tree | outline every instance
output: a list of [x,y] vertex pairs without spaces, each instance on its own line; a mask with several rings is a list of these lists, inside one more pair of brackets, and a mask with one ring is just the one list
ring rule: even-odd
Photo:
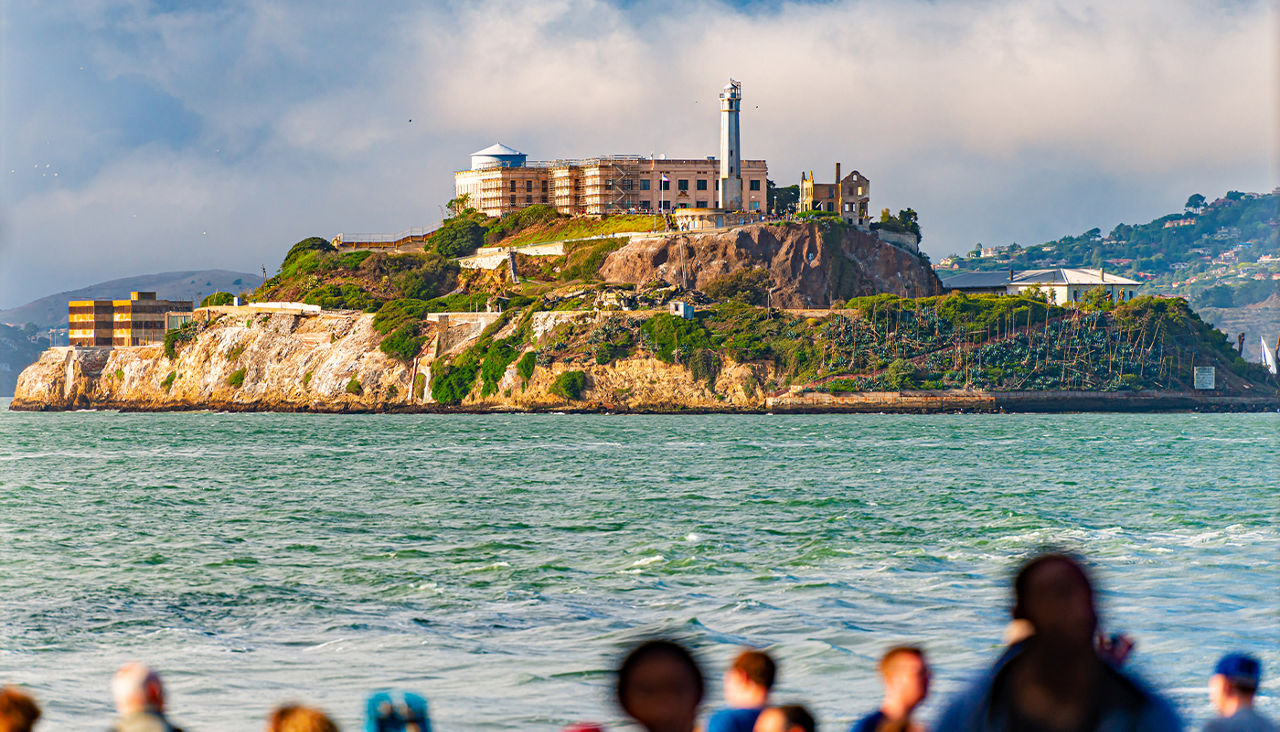
[[483,227],[472,219],[455,217],[446,220],[438,230],[432,235],[429,246],[433,246],[441,255],[452,258],[464,256],[474,252],[484,241],[485,231]]
[[1206,198],[1201,194],[1196,193],[1189,197],[1185,205],[1185,211],[1189,213],[1202,211],[1206,205]]
[[1087,291],[1084,297],[1080,302],[1081,308],[1085,310],[1094,310],[1109,311],[1113,309],[1115,304],[1112,299],[1111,293],[1104,286],[1096,286]]
[[917,213],[911,208],[907,208],[899,211],[897,218],[898,222],[901,226],[917,236],[921,235]]
[[475,209],[469,206],[469,202],[470,194],[465,193],[449,200],[446,204],[446,208],[449,212],[451,217],[463,216],[467,213],[476,211]]
[[779,188],[772,180],[766,180],[766,209],[776,214],[788,213],[794,211],[797,207],[799,196],[799,185],[793,185]]

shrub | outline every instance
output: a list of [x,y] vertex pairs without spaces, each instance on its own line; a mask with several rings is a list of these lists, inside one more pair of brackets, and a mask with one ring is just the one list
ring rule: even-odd
[[171,372],[161,381],[161,388],[166,392],[168,392],[176,379],[176,372]]
[[234,302],[234,296],[231,292],[219,291],[206,296],[200,303],[199,307],[221,306],[230,305]]
[[388,386],[387,393],[387,399],[395,399],[398,395],[398,388],[395,384]]
[[303,374],[302,383],[304,387],[307,387],[313,375],[313,370],[309,370]]
[[415,376],[413,390],[413,398],[416,400],[421,400],[425,394],[426,382],[426,375],[420,373]]
[[164,339],[164,344],[163,349],[167,358],[171,360],[177,358],[177,346],[182,343],[192,340],[196,337],[196,330],[197,326],[195,322],[191,321],[184,324],[176,329],[166,332]]
[[767,270],[758,268],[749,268],[733,271],[709,281],[703,290],[708,296],[718,300],[730,300],[758,306],[766,304],[767,294],[773,279]]
[[537,357],[536,351],[528,351],[521,356],[517,363],[517,372],[520,376],[525,384],[530,380],[535,368]]
[[912,389],[916,387],[915,378],[918,373],[916,366],[909,361],[899,358],[889,364],[885,377],[888,384],[894,390]]
[[519,355],[519,339],[515,337],[510,337],[494,343],[488,350],[483,361],[481,369],[482,386],[481,395],[488,396],[496,392],[498,383],[508,367]]
[[549,389],[550,393],[571,401],[577,401],[582,397],[587,385],[587,380],[585,372],[578,370],[564,371],[558,375]]
[[295,265],[299,258],[311,252],[336,252],[337,250],[329,241],[319,237],[309,237],[298,242],[290,248],[281,265],[282,272],[290,269],[290,265]]
[[226,359],[229,361],[233,361],[239,358],[243,353],[245,349],[245,345],[241,344],[234,347],[226,354]]
[[246,368],[240,368],[230,374],[227,381],[228,384],[233,387],[239,387],[243,385],[246,375]]
[[381,302],[358,285],[350,284],[327,284],[316,288],[307,293],[302,301],[308,304],[320,305],[322,309],[331,310],[340,309],[374,311],[380,306]]
[[657,358],[668,363],[675,362],[677,352],[691,349],[712,347],[710,333],[696,320],[689,320],[673,316],[668,313],[662,313],[647,320],[641,326],[641,332],[648,338],[652,351]]
[[347,384],[345,390],[347,394],[358,395],[363,395],[363,389],[359,380],[353,376]]
[[429,245],[444,257],[454,258],[468,255],[475,251],[483,242],[485,233],[484,228],[474,220],[467,218],[452,218],[446,220],[438,230],[432,235]]

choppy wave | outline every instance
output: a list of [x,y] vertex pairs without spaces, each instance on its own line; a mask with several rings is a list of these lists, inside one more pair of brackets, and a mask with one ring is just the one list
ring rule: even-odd
[[1095,565],[1107,627],[1137,636],[1136,668],[1170,693],[1192,718],[1205,713],[1204,679],[1217,653],[1242,646],[1259,651],[1272,670],[1280,666],[1280,415],[594,416],[579,415],[389,416],[74,413],[0,414],[0,680],[28,683],[45,704],[50,728],[96,726],[110,717],[105,689],[115,664],[142,656],[167,672],[175,717],[192,728],[256,728],[271,703],[298,698],[319,702],[352,729],[366,691],[393,684],[419,689],[432,697],[441,729],[518,729],[583,719],[616,722],[607,673],[628,644],[653,633],[679,637],[696,647],[714,681],[739,644],[767,647],[783,661],[779,698],[810,703],[826,727],[841,727],[876,703],[875,659],[888,643],[925,643],[937,664],[937,696],[944,696],[997,649],[1009,602],[1006,583],[1016,559],[1047,545],[1082,551]]

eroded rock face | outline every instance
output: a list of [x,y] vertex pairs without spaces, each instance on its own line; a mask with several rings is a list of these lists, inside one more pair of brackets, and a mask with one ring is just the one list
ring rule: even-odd
[[410,396],[414,367],[386,356],[377,348],[381,338],[372,328],[372,315],[349,313],[326,313],[316,318],[282,314],[257,316],[243,320],[224,317],[205,328],[195,340],[181,346],[175,359],[168,359],[160,346],[125,348],[52,348],[20,375],[11,409],[52,409],[109,408],[148,410],[191,409],[301,411],[365,411],[393,409]]
[[690,289],[705,287],[711,280],[744,267],[769,269],[776,287],[772,305],[790,308],[827,307],[832,301],[883,293],[920,297],[941,294],[943,287],[931,268],[915,255],[862,232],[848,228],[838,235],[824,235],[816,223],[774,223],[752,225],[729,231],[675,234],[636,240],[609,255],[599,273],[606,282],[646,284],[658,279]]

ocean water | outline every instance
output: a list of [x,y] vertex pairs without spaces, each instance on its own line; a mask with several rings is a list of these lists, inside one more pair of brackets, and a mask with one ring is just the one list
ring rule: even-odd
[[1261,706],[1280,711],[1280,414],[1212,415],[414,416],[242,414],[13,413],[0,409],[0,681],[25,683],[46,709],[45,729],[101,729],[110,718],[108,682],[117,664],[138,657],[163,671],[173,718],[191,729],[257,730],[270,706],[290,699],[319,704],[348,729],[357,729],[363,698],[376,687],[408,687],[429,696],[438,730],[553,729],[575,720],[621,723],[610,697],[611,670],[626,646],[649,635],[676,636],[693,645],[707,672],[714,706],[724,666],[741,645],[766,647],[781,661],[777,699],[809,704],[826,730],[838,730],[879,703],[874,661],[889,644],[915,641],[927,647],[937,676],[923,719],[935,719],[946,697],[995,655],[1008,613],[1008,577],[1018,559],[1046,544],[1081,550],[1095,567],[1106,630],[1130,632],[1139,642],[1129,666],[1170,696],[1196,727],[1209,712],[1204,684],[1218,654],[1241,647],[1261,654],[1267,672]]

